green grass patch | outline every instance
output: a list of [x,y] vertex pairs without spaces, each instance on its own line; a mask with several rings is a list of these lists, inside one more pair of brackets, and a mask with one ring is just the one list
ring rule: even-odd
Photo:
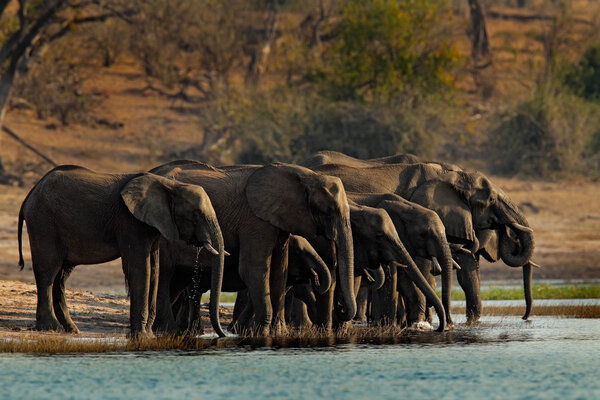
[[[533,285],[532,291],[534,299],[581,299],[600,298],[600,285],[582,285],[578,286],[574,285],[560,287],[544,284],[542,285]],[[490,287],[481,291],[482,300],[516,300],[524,298],[523,288]],[[464,292],[460,289],[452,290],[451,296],[452,300],[465,300]],[[438,289],[438,295],[441,295],[441,291]]]

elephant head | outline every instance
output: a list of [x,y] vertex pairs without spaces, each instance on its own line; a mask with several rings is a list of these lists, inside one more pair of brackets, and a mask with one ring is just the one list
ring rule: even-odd
[[255,215],[284,231],[310,238],[321,236],[332,242],[335,246],[336,259],[340,276],[340,284],[343,295],[345,314],[341,317],[345,320],[350,320],[356,312],[356,305],[354,293],[354,257],[349,207],[341,180],[332,176],[321,175],[302,167],[276,163],[257,169],[249,176],[245,191],[248,204]]
[[386,211],[382,209],[350,204],[350,215],[353,227],[355,246],[368,257],[367,263],[371,265],[392,264],[405,266],[410,277],[424,293],[434,306],[441,321],[437,331],[444,331],[446,324],[446,319],[444,307],[422,275],[412,258],[407,251],[399,237],[394,224]]
[[531,287],[530,261],[534,251],[533,231],[530,227],[524,215],[503,191],[482,174],[477,172],[449,171],[443,173],[419,186],[412,192],[409,199],[433,210],[438,214],[444,224],[449,242],[462,243],[476,250],[478,246],[477,233],[483,230],[494,229],[500,234],[498,256],[508,265],[514,267],[524,267],[524,288]]
[[524,215],[503,191],[482,174],[477,172],[451,171],[439,175],[416,188],[409,199],[435,211],[444,223],[449,239],[454,242],[470,244],[476,243],[476,231],[488,229],[498,229],[506,227],[513,233],[520,246],[515,246],[505,234],[500,236],[500,257],[509,266],[521,267],[531,260],[534,248],[532,231]]
[[214,209],[208,196],[202,187],[196,185],[184,184],[152,174],[146,173],[132,179],[121,189],[121,196],[126,206],[135,218],[157,229],[163,237],[171,241],[182,240],[188,244],[198,246],[213,254],[211,262],[212,275],[211,282],[210,315],[212,326],[220,336],[225,336],[219,321],[219,301],[223,276],[225,251],[223,238]]

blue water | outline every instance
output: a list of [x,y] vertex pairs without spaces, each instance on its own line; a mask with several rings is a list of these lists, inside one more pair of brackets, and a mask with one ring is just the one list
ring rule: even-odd
[[566,319],[539,317],[528,323],[513,317],[494,318],[488,316],[478,328],[458,327],[469,334],[448,335],[439,343],[439,334],[427,333],[424,337],[436,338],[432,343],[422,340],[417,343],[393,345],[352,345],[307,349],[254,349],[240,348],[191,352],[182,351],[58,356],[0,355],[0,398],[12,399],[73,398],[106,399],[220,398],[241,399],[277,398],[312,399],[317,398],[346,399],[362,398],[525,399],[600,399],[600,319]]

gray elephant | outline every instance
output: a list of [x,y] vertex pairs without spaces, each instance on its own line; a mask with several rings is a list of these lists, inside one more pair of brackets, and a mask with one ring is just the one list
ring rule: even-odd
[[[442,300],[446,314],[446,322],[450,328],[453,324],[450,311],[451,274],[453,268],[456,264],[452,258],[450,247],[446,239],[446,234],[444,226],[440,218],[435,212],[394,194],[367,194],[348,192],[348,197],[357,203],[385,210],[391,218],[401,240],[410,255],[413,259],[421,258],[431,260],[437,272],[442,274]],[[413,323],[423,320],[426,308],[424,296],[416,291],[405,270],[397,271],[401,279],[398,287],[406,294],[407,309],[411,311],[408,322]],[[391,304],[380,315],[390,321],[395,314],[394,298]],[[416,263],[421,272],[431,281],[430,264]],[[380,292],[385,293],[395,293],[389,288],[385,287]],[[386,283],[395,285],[392,279],[387,279]],[[396,271],[388,270],[392,275],[396,276]]]
[[529,226],[526,218],[505,193],[481,173],[446,169],[434,163],[428,164],[395,164],[358,168],[337,164],[329,164],[311,168],[317,172],[340,177],[348,191],[355,191],[365,193],[395,193],[411,201],[433,210],[438,214],[444,224],[449,242],[461,244],[469,249],[477,249],[477,231],[493,229],[499,232],[499,256],[508,266],[523,267],[525,295],[527,309],[531,309],[531,270],[532,266],[531,259],[534,247],[532,230]]
[[[391,218],[385,210],[361,205],[350,202],[350,215],[355,253],[356,274],[355,287],[357,291],[362,278],[371,281],[371,285],[380,286],[385,278],[382,266],[388,267],[392,265],[406,271],[407,275],[417,286],[434,306],[440,320],[438,331],[443,331],[446,327],[445,311],[442,303],[421,273],[400,239]],[[331,273],[334,280],[331,290],[323,295],[317,296],[317,320],[311,321],[323,329],[328,329],[342,321],[336,321],[339,311],[339,307],[335,307],[339,302],[339,291],[335,284],[335,274]],[[318,244],[312,243],[315,248],[328,264],[327,251]],[[335,308],[338,312],[333,312]]]
[[201,185],[209,194],[223,233],[225,244],[232,256],[227,259],[225,270],[235,269],[248,290],[255,315],[253,330],[259,333],[268,333],[271,323],[277,328],[283,325],[283,312],[287,269],[284,264],[287,259],[283,237],[290,233],[297,234],[308,239],[322,237],[336,249],[336,259],[339,269],[346,320],[352,319],[356,309],[353,284],[354,267],[352,237],[348,204],[343,186],[338,178],[325,176],[299,166],[278,163],[265,166],[244,166],[220,169],[199,162],[182,160],[157,167],[150,172],[183,182]]
[[[174,334],[188,333],[193,334],[202,333],[198,303],[203,293],[211,288],[207,283],[211,281],[211,270],[204,267],[203,259],[198,259],[193,249],[181,242],[171,242],[163,240],[161,247],[160,277],[157,304],[157,316],[154,326],[156,331]],[[290,253],[288,269],[286,291],[291,291],[309,306],[309,311],[314,318],[316,314],[316,302],[315,295],[325,293],[331,285],[331,275],[327,266],[306,239],[295,235],[290,235],[288,244]],[[248,302],[247,290],[242,280],[234,269],[228,269],[224,281],[224,290],[238,293],[234,309],[231,331],[244,331],[253,309],[243,311]],[[184,307],[183,312],[175,319],[180,307]],[[242,311],[245,315],[239,322]]]
[[152,336],[151,326],[154,319],[158,273],[158,242],[161,235],[171,240],[182,240],[191,245],[200,246],[212,253],[211,269],[214,277],[211,288],[210,313],[214,329],[220,336],[224,336],[219,321],[219,299],[224,263],[224,242],[211,201],[202,187],[176,182],[153,174],[145,173],[119,175],[97,173],[82,167],[65,165],[51,170],[32,188],[21,206],[18,225],[19,265],[24,266],[21,237],[23,221],[27,223],[38,298],[36,316],[36,328],[40,330],[56,330],[62,325],[67,332],[79,332],[70,316],[65,299],[65,286],[67,278],[76,265],[102,263],[121,257],[131,301],[131,335],[135,337]]

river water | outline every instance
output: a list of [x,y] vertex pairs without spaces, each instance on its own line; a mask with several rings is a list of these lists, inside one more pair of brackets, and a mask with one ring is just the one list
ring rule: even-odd
[[310,348],[281,348],[248,346],[239,348],[205,350],[197,352],[186,351],[44,356],[13,354],[0,354],[0,398],[12,399],[75,398],[104,399],[222,398],[231,399],[289,398],[300,399],[327,398],[336,399],[397,398],[426,399],[600,399],[600,320],[545,317],[536,317],[527,323],[514,316],[502,317],[484,317],[478,327],[458,326],[454,332],[441,334],[433,332],[413,333],[398,344],[349,344]]

